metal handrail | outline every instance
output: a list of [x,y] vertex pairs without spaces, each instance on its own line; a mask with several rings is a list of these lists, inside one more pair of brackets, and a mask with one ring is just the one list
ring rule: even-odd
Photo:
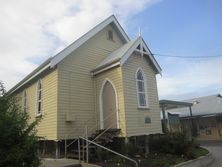
[[[67,145],[67,148],[78,140],[79,139],[74,139],[72,142]],[[114,114],[114,112],[110,114],[103,120],[103,121],[107,120],[110,116]],[[95,128],[96,126],[96,125],[91,128],[89,129],[91,130]],[[85,131],[84,133],[80,136],[85,136]]]
[[[112,116],[115,112],[113,112],[111,113],[102,120],[103,122]],[[92,127],[89,129],[91,130],[96,127],[96,125]]]
[[[67,153],[67,148],[78,140],[79,139],[74,139],[72,142],[67,145],[66,146],[66,142],[67,140],[65,135],[65,158]],[[103,119],[103,121],[107,120],[108,118],[112,116],[115,112],[112,112],[112,113],[108,115],[108,116]],[[92,127],[91,126],[90,131],[96,127],[96,125]],[[86,136],[85,131],[82,135],[83,137]],[[88,120],[89,120],[89,119],[88,118]],[[86,121],[85,122],[86,124]],[[101,135],[100,134],[100,136],[101,136]],[[93,141],[94,141],[94,140],[93,139]]]
[[[112,126],[114,123],[109,126],[109,127],[99,134],[92,140],[91,141],[93,142],[104,134],[109,130],[110,130]],[[83,146],[83,150],[86,149],[87,157],[86,156],[87,162],[88,164],[89,153],[88,148],[91,143],[87,142],[85,146]],[[88,136],[86,136],[86,139],[88,139]],[[88,131],[87,127],[86,130],[87,132]],[[85,133],[87,134],[88,132]]]
[[109,126],[109,127],[99,134],[92,140],[90,141],[94,141],[100,137],[109,130],[110,130],[112,126],[114,123]]
[[[134,163],[136,167],[139,167],[138,162],[133,159],[130,158],[117,152],[105,147],[90,140],[86,139],[82,137],[78,137],[81,139],[86,141],[99,147],[113,153],[114,154],[115,154],[130,161]],[[79,151],[80,153],[80,148]]]

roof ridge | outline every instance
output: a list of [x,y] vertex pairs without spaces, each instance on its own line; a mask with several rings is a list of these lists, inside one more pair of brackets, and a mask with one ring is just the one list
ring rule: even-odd
[[216,94],[215,94],[203,96],[198,97],[194,98],[196,97],[190,99],[186,99],[182,101],[188,101],[195,100],[202,99],[210,97],[216,97],[220,96],[220,93]]
[[[50,60],[48,63],[49,67],[49,68],[53,68],[55,66],[61,61],[68,55],[83,44],[108,25],[112,23],[115,25],[119,32],[122,36],[122,39],[126,41],[126,42],[131,40],[130,39],[127,34],[122,27],[114,15],[112,15],[110,16],[101,22],[99,23],[83,35],[66,47],[61,51],[55,55],[51,57],[50,56]],[[30,78],[31,78],[37,73],[42,70],[43,70],[42,64],[38,66],[38,67],[25,77],[7,92],[12,93],[28,82]],[[46,61],[42,63],[44,64],[46,62],[48,61]]]

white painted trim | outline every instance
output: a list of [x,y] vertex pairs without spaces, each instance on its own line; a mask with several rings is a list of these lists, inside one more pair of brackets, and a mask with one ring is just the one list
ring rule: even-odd
[[9,93],[11,94],[20,88],[31,80],[38,75],[48,68],[50,67],[50,63],[48,64],[40,70],[34,74],[28,79],[25,81],[20,85],[16,88]]
[[117,122],[117,126],[118,130],[120,128],[119,123],[119,115],[118,100],[117,91],[115,86],[113,82],[109,79],[107,78],[103,81],[100,91],[99,100],[100,116],[100,129],[104,129],[103,112],[103,98],[102,100],[103,90],[105,85],[108,81],[111,84],[114,90],[116,102],[116,106]]
[[121,26],[114,15],[112,15],[89,31],[80,38],[74,42],[70,45],[60,52],[55,56],[53,58],[51,61],[51,67],[53,67],[61,61],[67,56],[80,46],[87,41],[104,28],[108,25],[113,22],[116,26],[120,32],[126,42],[128,42],[130,40],[126,33]]
[[[136,51],[140,53],[141,53],[141,50],[137,49],[134,50]],[[142,51],[144,53],[142,54],[147,54],[148,55],[150,53]]]
[[118,21],[114,15],[112,15],[99,24],[85,34],[74,42],[60,52],[52,58],[49,64],[48,64],[36,73],[31,76],[30,78],[25,81],[20,85],[13,90],[8,92],[10,92],[10,94],[16,91],[17,90],[32,79],[39,74],[49,67],[53,68],[55,66],[67,56],[84,43],[91,38],[100,31],[108,25],[113,22],[122,36],[123,38],[126,42],[130,41],[129,37],[128,36],[121,26]]
[[154,57],[153,56],[153,55],[147,45],[143,39],[142,37],[143,46],[148,54],[148,55],[156,68],[158,71],[160,75],[162,70],[161,68]]
[[138,38],[134,43],[122,57],[120,61],[120,66],[122,66],[127,60],[136,49],[140,43],[140,38]]
[[[35,113],[36,117],[41,116],[43,112],[42,108],[43,106],[43,102],[42,104],[43,100],[42,101],[43,97],[43,88],[42,79],[40,79],[37,81],[36,90],[36,102]],[[41,110],[39,114],[38,111],[38,102],[39,102],[38,98],[38,94],[39,90],[38,91],[39,82],[41,85]]]
[[[148,109],[149,107],[148,93],[147,86],[148,82],[147,84],[147,78],[142,68],[140,67],[138,67],[135,74],[136,86],[136,90],[137,98],[138,108]],[[143,76],[144,82],[145,94],[146,106],[142,106],[140,105],[138,88],[137,74],[139,70],[141,71]]]
[[120,62],[116,62],[116,63],[110,65],[95,72],[92,72],[92,75],[96,75],[103,72],[108,70],[116,66],[120,65]]
[[[25,88],[22,93],[22,112],[26,112],[24,111],[27,110],[27,91]],[[26,102],[26,103],[25,104],[25,102]]]
[[[161,69],[154,57],[153,58],[152,54],[142,38],[140,36],[134,43],[131,47],[125,54],[121,59],[120,62],[120,66],[122,66],[128,59],[132,54],[135,51],[139,51],[142,55],[144,54],[148,55],[148,56],[154,65],[160,75],[161,73]],[[137,48],[139,44],[147,51],[145,52],[144,53],[143,48],[141,53],[141,50],[138,50]]]

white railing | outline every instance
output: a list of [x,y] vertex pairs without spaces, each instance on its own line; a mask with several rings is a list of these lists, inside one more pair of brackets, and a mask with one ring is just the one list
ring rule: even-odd
[[[86,139],[82,137],[78,137],[81,139],[86,141],[87,142],[97,146],[98,147],[99,147],[107,151],[117,155],[134,163],[136,167],[139,167],[138,162],[133,159],[130,158],[117,152],[105,147],[90,140]],[[80,156],[80,147],[79,145],[79,149],[78,152],[79,150],[79,155]],[[79,161],[80,161],[81,157],[80,157],[79,156]]]
[[[88,120],[84,122],[86,129],[81,136],[84,137],[89,138],[87,137],[89,136],[86,137],[86,135],[88,135],[88,132],[89,131],[91,131],[96,128],[97,128],[97,125],[91,127],[90,130],[88,130],[87,126],[86,124],[91,118],[89,119]],[[65,159],[67,156],[67,148],[73,144],[78,141],[78,139],[74,139],[72,142],[67,145],[67,136],[69,135],[65,135]],[[113,113],[110,113],[107,117],[103,119],[103,122],[109,118],[114,114],[115,114],[115,112],[111,112]],[[96,140],[97,139],[102,135],[98,134],[100,135],[96,136],[96,139],[93,140]],[[103,134],[108,130],[111,128],[109,126],[109,128],[105,130],[106,131],[101,133]],[[87,146],[88,148],[88,143]]]

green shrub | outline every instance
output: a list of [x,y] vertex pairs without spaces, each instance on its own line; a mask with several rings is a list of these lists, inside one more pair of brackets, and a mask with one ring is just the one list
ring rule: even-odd
[[26,167],[36,167],[40,165],[40,160],[37,153],[38,147],[38,139],[39,139],[36,135],[36,130],[35,128],[39,121],[37,120],[32,123],[28,123],[29,117],[26,112],[21,112],[20,107],[16,104],[18,104],[16,99],[7,95],[6,94],[4,89],[2,83],[0,83],[0,134],[1,132],[0,139],[0,166],[4,166],[7,167],[11,166]]
[[126,155],[130,157],[134,157],[134,156],[137,152],[137,150],[135,146],[133,144],[129,143],[125,143],[123,146],[123,152],[125,152],[125,156]]
[[151,135],[149,140],[150,152],[157,153],[166,153],[180,155],[191,155],[192,157],[192,150],[194,146],[194,143],[190,141],[187,140],[184,133],[178,132],[170,133],[169,131],[167,134],[161,135],[160,134],[156,135]]
[[109,153],[105,150],[99,147],[96,149],[96,156],[98,160],[102,162],[108,159],[109,157]]

